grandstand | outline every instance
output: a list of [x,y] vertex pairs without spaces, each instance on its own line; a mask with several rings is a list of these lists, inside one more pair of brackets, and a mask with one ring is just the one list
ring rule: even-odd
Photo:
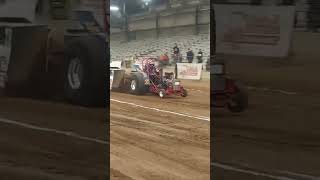
[[[182,61],[186,61],[186,54],[189,48],[194,52],[194,62],[196,62],[197,52],[201,49],[203,53],[203,63],[206,63],[210,54],[210,48],[209,25],[210,21],[209,12],[209,1],[207,0],[193,1],[195,0],[179,1],[167,1],[169,4],[161,4],[163,8],[153,7],[147,12],[135,14],[130,14],[130,16],[123,16],[124,20],[115,20],[111,22],[111,33],[110,48],[111,61],[113,61],[140,56],[148,56],[157,57],[166,53],[172,61],[173,48],[175,43],[177,43],[182,57]],[[119,5],[118,1],[114,0],[114,4]]]
[[210,43],[209,39],[208,34],[201,34],[197,35],[186,35],[180,36],[162,37],[158,39],[149,38],[147,39],[127,42],[111,41],[111,59],[112,61],[130,57],[135,56],[155,56],[157,57],[165,53],[172,54],[172,49],[175,43],[177,43],[184,61],[185,59],[186,53],[189,47],[194,52],[195,56],[199,49],[201,49],[204,55],[203,59],[205,64],[210,52]]

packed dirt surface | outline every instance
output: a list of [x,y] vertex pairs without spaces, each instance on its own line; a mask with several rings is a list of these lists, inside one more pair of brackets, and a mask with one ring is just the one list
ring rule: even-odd
[[162,180],[169,179],[180,180],[206,180],[210,179],[210,124],[209,120],[210,114],[209,81],[195,82],[197,81],[183,81],[184,87],[189,90],[189,96],[185,98],[181,97],[170,97],[162,99],[155,95],[149,95],[137,96],[116,92],[112,92],[111,97],[111,107],[110,111],[111,115],[110,140],[111,180]]
[[108,161],[107,157],[108,153],[107,134],[107,121],[104,109],[90,109],[57,103],[39,101],[27,99],[5,98],[1,96],[0,103],[0,140],[1,144],[0,153],[0,179],[17,180],[97,180],[105,180],[108,176]]
[[279,60],[241,57],[228,57],[227,68],[230,76],[240,80],[248,86],[249,98],[249,108],[246,112],[238,114],[233,114],[221,109],[216,109],[213,115],[213,133],[211,138],[212,142],[213,156],[211,164],[213,177],[217,179],[234,180],[278,179],[297,180],[319,179],[320,175],[319,169],[320,165],[320,124],[319,120],[320,112],[320,96],[319,92],[320,88],[319,78],[315,76],[318,72],[319,63],[320,62],[308,55],[309,59],[296,56],[291,58]]

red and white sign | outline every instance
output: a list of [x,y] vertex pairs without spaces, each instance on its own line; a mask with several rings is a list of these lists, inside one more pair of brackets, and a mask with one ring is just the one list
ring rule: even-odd
[[178,77],[176,78],[182,79],[199,80],[201,79],[202,68],[202,64],[184,63],[177,63],[177,73]]
[[292,33],[294,25],[295,6],[260,6],[238,5],[215,5],[216,29],[216,47],[217,53],[262,56],[283,57],[287,57],[291,44]]

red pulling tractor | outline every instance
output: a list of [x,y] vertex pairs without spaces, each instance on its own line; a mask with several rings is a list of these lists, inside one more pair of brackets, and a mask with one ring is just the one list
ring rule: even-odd
[[183,97],[187,97],[187,90],[181,85],[181,81],[174,78],[174,73],[166,73],[163,75],[161,67],[158,66],[158,62],[156,58],[147,57],[143,57],[134,64],[129,61],[118,61],[112,62],[110,66],[111,70],[110,75],[110,79],[111,85],[110,89],[116,89],[127,90],[133,94],[140,94],[151,93],[159,95],[160,98],[164,98],[166,96],[174,95],[178,95]]
[[244,111],[248,106],[248,96],[246,91],[244,87],[238,82],[228,77],[226,77],[225,72],[225,65],[223,61],[219,61],[215,60],[214,59],[211,71],[211,78],[213,78],[211,82],[211,93],[213,105],[214,108],[227,108],[232,112],[236,112],[236,113]]

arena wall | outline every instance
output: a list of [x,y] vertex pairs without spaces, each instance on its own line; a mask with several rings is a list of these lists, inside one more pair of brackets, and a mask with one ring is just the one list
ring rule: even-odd
[[[196,15],[197,9],[196,7],[192,7],[179,9],[175,9],[158,12],[158,14],[154,13],[143,15],[129,17],[128,22],[129,36],[134,36],[134,40],[140,40],[152,38],[173,36],[178,35],[192,35],[197,33],[204,34],[209,34],[210,14],[209,7],[205,6],[201,6],[198,10],[198,15]],[[111,40],[120,41],[125,41],[126,39],[125,33],[113,30],[111,31]],[[158,17],[158,31],[157,28],[157,15]]]
[[294,32],[293,36],[292,45],[292,49],[293,55],[304,55],[308,56],[313,55],[320,55],[319,47],[318,45],[320,41],[320,33],[304,32]]

